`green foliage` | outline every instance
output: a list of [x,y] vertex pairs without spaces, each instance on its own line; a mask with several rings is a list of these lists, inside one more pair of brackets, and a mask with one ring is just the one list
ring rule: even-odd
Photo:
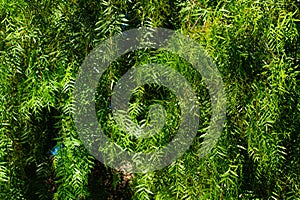
[[[0,195],[0,199],[122,199],[239,199],[300,199],[300,137],[299,133],[300,123],[300,66],[300,23],[299,2],[291,0],[236,0],[138,1],[124,0],[106,1],[90,0],[48,1],[0,0],[0,7]],[[101,42],[107,38],[126,30],[142,26],[171,28],[188,35],[205,48],[217,65],[223,79],[227,95],[227,118],[222,135],[213,151],[204,158],[198,158],[203,135],[208,128],[211,112],[209,95],[201,76],[183,59],[168,52],[157,50],[142,50],[129,53],[112,63],[99,82],[96,98],[97,114],[100,123],[111,140],[128,150],[149,152],[168,143],[174,134],[179,124],[180,109],[176,97],[167,88],[155,85],[147,85],[137,88],[131,98],[129,107],[131,116],[137,123],[146,125],[149,121],[148,111],[151,104],[158,103],[166,108],[168,117],[162,132],[148,139],[136,139],[121,131],[114,121],[109,108],[112,87],[129,68],[150,63],[155,63],[167,65],[179,71],[191,84],[198,95],[200,110],[200,124],[197,136],[192,145],[181,158],[164,169],[144,174],[128,174],[120,170],[113,170],[98,163],[84,147],[75,129],[72,116],[73,110],[72,94],[77,72],[87,54]]]

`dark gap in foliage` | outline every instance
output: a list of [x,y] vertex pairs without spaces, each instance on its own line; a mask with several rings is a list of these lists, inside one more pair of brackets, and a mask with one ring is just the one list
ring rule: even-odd
[[101,199],[106,200],[116,200],[114,199],[123,200],[127,200],[132,198],[133,193],[130,187],[130,182],[133,177],[132,176],[134,175],[127,175],[117,171],[111,168],[107,167],[100,162],[96,160],[95,165],[91,172],[89,176],[88,183],[88,189],[90,193],[90,195],[88,199],[93,200],[97,200]]
[[34,155],[33,160],[29,160],[24,166],[26,177],[26,181],[25,185],[26,189],[26,199],[52,199],[56,187],[54,181],[55,176],[54,172],[52,168],[52,160],[51,150],[57,145],[58,131],[60,131],[56,127],[58,120],[56,117],[60,114],[58,110],[53,107],[48,108],[43,108],[40,113],[32,116],[33,133],[35,133],[31,139],[27,142],[27,146],[29,149],[30,155]]

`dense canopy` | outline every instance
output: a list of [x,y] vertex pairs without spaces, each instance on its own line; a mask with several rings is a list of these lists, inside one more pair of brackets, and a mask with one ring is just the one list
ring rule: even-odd
[[[300,14],[300,1],[293,0],[145,0],[0,0],[0,190],[0,199],[163,199],[296,199],[300,199]],[[128,69],[142,64],[155,63],[167,65],[179,71],[189,82],[198,95],[200,110],[200,123],[196,137],[188,150],[178,159],[170,165],[157,171],[145,173],[129,173],[111,168],[98,161],[87,151],[79,137],[73,119],[73,99],[74,83],[81,64],[87,55],[104,40],[124,31],[139,27],[161,27],[171,29],[188,36],[199,43],[214,61],[223,79],[227,102],[226,120],[220,139],[210,153],[203,158],[199,156],[203,136],[208,128],[211,114],[210,97],[204,81],[186,60],[169,52],[152,49],[140,50],[128,53],[113,62],[100,79],[96,97],[97,116],[107,136],[123,148],[133,151],[142,151],[149,152],[168,143],[173,136],[180,122],[179,118],[180,110],[173,93],[168,88],[153,84],[138,87],[132,95],[129,105],[131,118],[140,124],[147,123],[149,107],[153,102],[161,104],[166,110],[168,117],[160,134],[148,139],[136,139],[118,128],[111,114],[110,98],[113,83],[117,82]]]

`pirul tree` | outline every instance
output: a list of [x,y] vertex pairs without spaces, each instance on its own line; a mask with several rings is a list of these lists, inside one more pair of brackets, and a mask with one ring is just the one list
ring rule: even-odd
[[[110,0],[0,0],[0,191],[0,199],[220,199],[300,199],[300,37],[300,2],[293,0],[190,0],[180,1],[154,0],[148,1]],[[161,133],[149,140],[138,140],[129,136],[118,128],[111,114],[110,101],[112,84],[120,80],[123,74],[131,68],[144,64],[154,63],[166,65],[178,71],[189,81],[199,100],[200,112],[200,123],[196,137],[188,150],[178,159],[170,165],[160,170],[146,173],[128,173],[108,167],[95,159],[84,146],[76,130],[73,117],[75,111],[73,98],[74,84],[81,65],[87,55],[103,41],[124,31],[140,27],[161,27],[171,29],[188,36],[200,44],[215,63],[223,79],[227,101],[226,121],[220,138],[211,152],[204,157],[199,157],[199,151],[211,117],[210,97],[200,74],[196,72],[188,62],[177,55],[162,50],[148,49],[131,52],[114,61],[101,77],[95,98],[98,119],[108,137],[125,149],[149,152],[168,143],[173,136],[180,122],[179,117],[180,111],[175,96],[168,88],[150,84],[136,88],[129,103],[131,118],[138,124],[147,123],[149,106],[155,102],[165,107],[169,117]]]

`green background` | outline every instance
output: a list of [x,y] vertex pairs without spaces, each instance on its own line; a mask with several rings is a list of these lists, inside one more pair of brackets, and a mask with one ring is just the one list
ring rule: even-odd
[[[0,0],[0,177],[0,199],[186,199],[300,199],[300,38],[300,2],[293,0],[149,0],[145,1],[125,0],[106,1],[86,0],[26,0]],[[201,113],[199,130],[193,144],[183,156],[166,168],[146,174],[131,174],[106,167],[90,155],[82,144],[74,126],[72,114],[74,112],[72,94],[77,73],[84,59],[91,50],[106,39],[120,32],[141,26],[169,28],[190,36],[201,45],[214,60],[223,78],[227,99],[227,110],[225,126],[220,139],[211,153],[203,158],[198,157],[202,138],[209,124],[210,112],[210,99],[200,75],[193,71],[190,65],[176,55],[157,50],[136,51],[122,57],[114,62],[99,81],[98,92],[96,96],[98,118],[108,136],[122,147],[135,151],[150,151],[167,143],[178,126],[180,110],[175,97],[168,89],[154,85],[148,85],[136,89],[130,103],[130,114],[137,123],[147,123],[147,107],[157,101],[166,108],[169,117],[161,134],[147,140],[136,140],[120,130],[112,119],[109,104],[112,81],[116,81],[131,67],[149,63],[158,63],[168,65],[176,69],[184,75],[198,94]]]

